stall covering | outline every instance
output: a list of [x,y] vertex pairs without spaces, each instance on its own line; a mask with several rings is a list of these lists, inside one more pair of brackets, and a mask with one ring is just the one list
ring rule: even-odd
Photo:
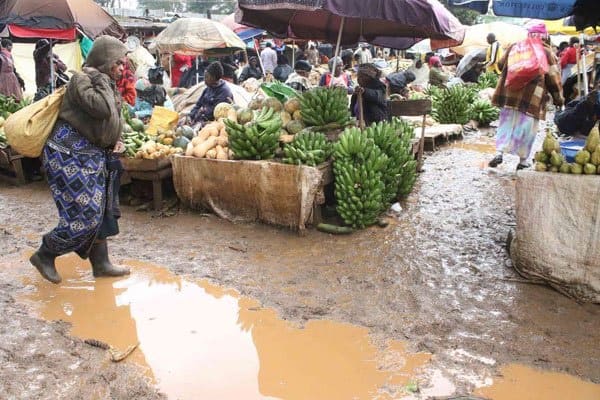
[[246,42],[256,37],[261,36],[266,33],[265,30],[257,28],[249,27],[235,22],[235,14],[230,14],[224,18],[221,22],[235,33],[245,42]]
[[[35,44],[31,43],[13,43],[12,55],[15,62],[15,66],[16,70],[25,82],[25,96],[32,96],[36,93],[35,72],[35,63],[33,57],[33,52],[35,48]],[[70,74],[70,71],[80,71],[83,61],[79,41],[75,41],[67,44],[58,44],[53,47],[53,52],[58,55],[61,60],[67,65],[67,74]]]
[[213,20],[202,18],[180,18],[167,26],[155,39],[151,47],[162,53],[167,53],[172,54],[176,52],[184,54],[196,55],[197,54],[215,54],[223,52],[228,53],[244,49],[246,45],[234,32],[223,24]]
[[113,17],[92,0],[4,0],[0,5],[0,25],[7,24],[11,34],[18,37],[74,40],[76,36],[76,29],[80,29],[85,35],[93,39],[101,35],[108,35],[121,38],[126,35],[125,31]]
[[313,220],[313,208],[315,204],[325,202],[322,190],[323,172],[315,167],[292,165],[266,161],[252,161],[246,160],[228,161],[180,156],[175,156],[172,161],[174,186],[178,196],[183,203],[194,209],[209,209],[222,218],[232,221],[260,221],[303,231]]
[[464,36],[464,28],[455,16],[436,0],[259,0],[239,0],[236,12],[236,22],[265,29],[275,35],[281,37],[321,40],[331,43],[338,43],[338,38],[341,44],[352,45],[364,41],[377,45],[399,49],[407,49],[424,38],[431,38],[437,40],[432,43],[432,48],[444,48],[461,43]]
[[514,266],[520,274],[535,281],[547,284],[581,301],[600,303],[600,201],[600,179],[596,176],[542,173],[533,171],[523,171],[518,174],[516,188],[516,235],[510,247],[511,256]]
[[526,39],[527,35],[527,31],[525,27],[498,21],[490,23],[473,25],[466,28],[465,37],[463,42],[460,46],[451,47],[451,50],[460,55],[464,55],[474,50],[481,49],[486,49],[489,45],[486,40],[488,33],[494,33],[497,39],[504,48],[519,41]]

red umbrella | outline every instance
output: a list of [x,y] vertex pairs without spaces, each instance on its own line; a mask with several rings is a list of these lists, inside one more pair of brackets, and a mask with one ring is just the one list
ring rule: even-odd
[[76,36],[76,29],[80,30],[87,36],[93,39],[100,35],[110,35],[122,39],[126,34],[124,30],[114,18],[92,0],[4,0],[0,6],[0,25],[7,24],[11,33],[15,36],[22,37],[55,39],[74,40]]

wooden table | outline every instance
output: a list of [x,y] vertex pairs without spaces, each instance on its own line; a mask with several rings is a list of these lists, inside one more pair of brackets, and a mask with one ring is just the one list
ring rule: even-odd
[[151,160],[133,159],[121,158],[125,172],[121,176],[121,184],[125,184],[130,183],[132,179],[152,182],[153,192],[153,206],[154,210],[158,210],[162,207],[163,193],[163,180],[173,176],[173,172],[170,159]]

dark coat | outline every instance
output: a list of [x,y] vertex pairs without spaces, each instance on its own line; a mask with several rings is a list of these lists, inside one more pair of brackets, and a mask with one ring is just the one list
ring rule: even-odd
[[[387,120],[388,113],[387,109],[386,92],[386,87],[384,83],[377,79],[374,79],[365,89],[363,96],[363,102],[365,123],[367,126],[374,122],[377,122]],[[353,117],[359,118],[358,98],[356,93],[352,95],[350,107]]]
[[189,115],[193,122],[208,121],[215,120],[213,115],[216,105],[223,102],[232,103],[233,101],[233,95],[228,85],[224,80],[220,80],[216,87],[211,87],[207,86],[191,111]]

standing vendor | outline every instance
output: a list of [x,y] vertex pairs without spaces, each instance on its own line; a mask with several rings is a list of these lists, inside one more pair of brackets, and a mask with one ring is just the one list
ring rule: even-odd
[[214,109],[217,104],[224,102],[233,103],[233,95],[228,85],[222,78],[224,73],[223,68],[219,62],[212,62],[206,69],[204,75],[204,80],[206,87],[188,117],[192,124],[200,123],[204,124],[205,122],[214,120]]
[[370,63],[366,64],[361,64],[358,69],[357,80],[359,87],[355,88],[354,94],[352,95],[350,107],[353,116],[359,117],[359,109],[358,94],[362,95],[365,122],[367,126],[374,122],[383,121],[387,119],[387,104],[386,93],[387,89],[385,84],[381,80],[381,71],[373,64]]
[[489,45],[486,55],[486,61],[485,66],[487,72],[492,72],[498,75],[502,72],[498,65],[499,60],[502,58],[502,50],[499,41],[497,41],[494,33],[489,33],[487,36],[487,41]]

